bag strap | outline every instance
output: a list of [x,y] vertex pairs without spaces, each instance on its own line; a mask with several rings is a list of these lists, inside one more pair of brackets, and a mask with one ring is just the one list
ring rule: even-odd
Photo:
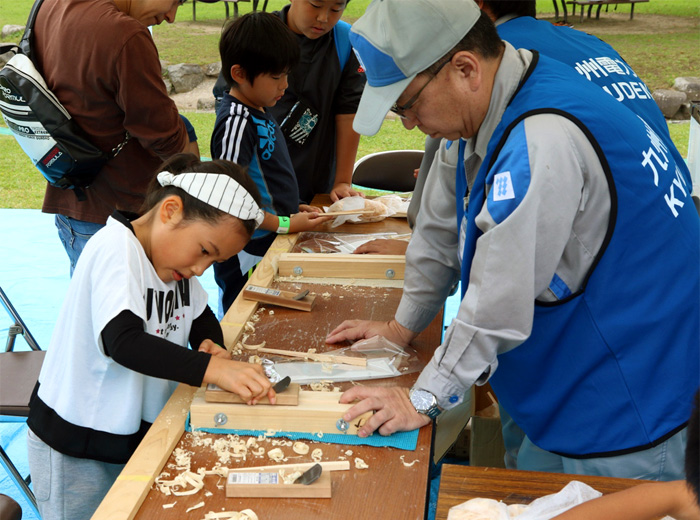
[[349,35],[351,26],[349,23],[339,20],[334,27],[333,31],[333,35],[335,43],[341,71],[343,70],[350,56],[352,49],[349,39]]
[[123,142],[114,147],[108,155],[109,159],[112,159],[117,156],[124,146],[127,144],[131,137],[130,133],[127,130],[125,133],[125,138]]
[[31,59],[31,40],[33,33],[33,28],[39,8],[43,2],[43,0],[35,0],[29,15],[25,30],[19,44],[19,47],[22,53]]

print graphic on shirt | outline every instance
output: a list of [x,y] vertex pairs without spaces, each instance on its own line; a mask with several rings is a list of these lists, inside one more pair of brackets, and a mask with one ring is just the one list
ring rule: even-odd
[[502,172],[495,175],[493,185],[493,202],[504,200],[507,200],[515,198],[514,190],[511,177],[510,170],[505,172]]
[[259,147],[262,153],[262,158],[265,160],[269,160],[274,152],[276,139],[274,122],[262,119],[259,119],[251,115],[251,118],[256,125],[257,130],[257,134],[259,138]]
[[[177,282],[177,291],[157,291],[152,288],[147,289],[146,298],[147,321],[150,321],[153,316],[159,324],[164,324],[156,329],[156,334],[167,338],[170,332],[178,330],[179,326],[175,323],[170,323],[169,320],[174,317],[176,322],[185,317],[184,309],[190,306],[190,287],[189,280],[184,279]],[[175,314],[179,309],[183,309],[181,313]]]
[[300,144],[304,144],[313,130],[318,120],[318,114],[313,114],[309,108],[307,108],[295,125],[291,131],[289,137],[297,143]]

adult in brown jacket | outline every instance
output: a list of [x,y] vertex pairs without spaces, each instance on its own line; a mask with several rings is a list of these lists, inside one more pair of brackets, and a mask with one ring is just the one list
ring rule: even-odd
[[186,127],[164,85],[158,53],[147,26],[174,22],[177,9],[183,0],[45,0],[39,10],[35,24],[33,53],[38,66],[50,88],[79,125],[102,150],[108,151],[124,141],[127,130],[131,137],[119,154],[104,165],[91,186],[85,190],[86,200],[80,202],[73,191],[47,186],[42,212],[55,214],[59,236],[70,258],[72,273],[81,251],[88,239],[105,224],[107,218],[116,209],[135,212],[140,208],[146,189],[158,166],[166,158],[183,150],[198,153],[196,142],[190,143]]

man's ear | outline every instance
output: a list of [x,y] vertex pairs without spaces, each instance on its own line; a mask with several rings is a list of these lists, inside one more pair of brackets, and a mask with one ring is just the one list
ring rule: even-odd
[[181,198],[176,195],[171,195],[161,200],[159,215],[160,219],[163,224],[168,224],[177,225],[183,220],[183,203]]
[[247,81],[247,75],[245,69],[238,64],[234,64],[231,68],[230,73],[233,80],[238,84],[240,84]]
[[451,59],[453,66],[459,71],[460,75],[468,84],[470,91],[477,91],[481,85],[483,77],[482,78],[483,70],[482,63],[477,55],[470,51],[459,51]]

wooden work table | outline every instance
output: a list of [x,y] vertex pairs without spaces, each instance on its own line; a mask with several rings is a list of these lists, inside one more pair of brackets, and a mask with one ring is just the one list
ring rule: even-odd
[[648,481],[628,479],[525,471],[518,471],[495,468],[478,467],[444,464],[442,468],[436,515],[436,520],[446,520],[450,508],[473,498],[488,498],[501,501],[507,504],[528,504],[537,498],[558,492],[572,480],[580,481],[605,494],[626,489]]
[[[332,499],[294,498],[226,498],[217,476],[205,477],[205,489],[192,496],[167,497],[153,487],[153,479],[163,471],[170,471],[172,479],[180,471],[168,468],[174,461],[173,450],[178,447],[192,452],[191,471],[201,468],[211,469],[217,463],[217,455],[210,450],[193,446],[193,434],[184,431],[186,417],[195,388],[180,385],[134,454],[94,516],[92,520],[188,518],[201,520],[207,512],[254,510],[261,520],[284,518],[288,520],[339,519],[423,519],[426,507],[432,428],[428,426],[420,429],[417,450],[409,451],[383,447],[355,446],[306,441],[312,449],[323,449],[322,461],[350,460],[351,470],[332,472]],[[300,280],[275,280],[275,259],[282,253],[292,251],[297,235],[278,236],[251,278],[250,284],[296,291],[310,289],[317,296],[312,313],[270,306],[237,298],[221,322],[227,347],[231,348],[241,339],[245,328],[248,344],[266,342],[267,347],[305,351],[312,347],[321,353],[344,345],[326,345],[324,340],[328,332],[347,318],[387,320],[392,317],[401,297],[401,283],[376,281],[364,286],[351,283],[318,284]],[[428,361],[441,339],[442,315],[438,317],[412,344],[422,362]],[[332,231],[357,233],[394,231],[404,233],[408,230],[405,219],[389,219],[370,225],[345,225]],[[366,383],[410,386],[418,375],[415,373]],[[232,468],[273,464],[267,457],[249,456],[245,462],[233,462],[227,465]],[[286,463],[311,462],[310,454],[289,459]],[[363,458],[369,469],[355,469],[354,457]],[[203,501],[205,506],[187,513],[186,509]],[[347,389],[353,383],[342,383],[335,385]],[[256,316],[253,331],[250,326],[251,316]],[[162,505],[175,503],[174,507],[165,510]],[[284,448],[285,453],[294,456],[290,448]],[[212,433],[204,436],[221,437]]]

